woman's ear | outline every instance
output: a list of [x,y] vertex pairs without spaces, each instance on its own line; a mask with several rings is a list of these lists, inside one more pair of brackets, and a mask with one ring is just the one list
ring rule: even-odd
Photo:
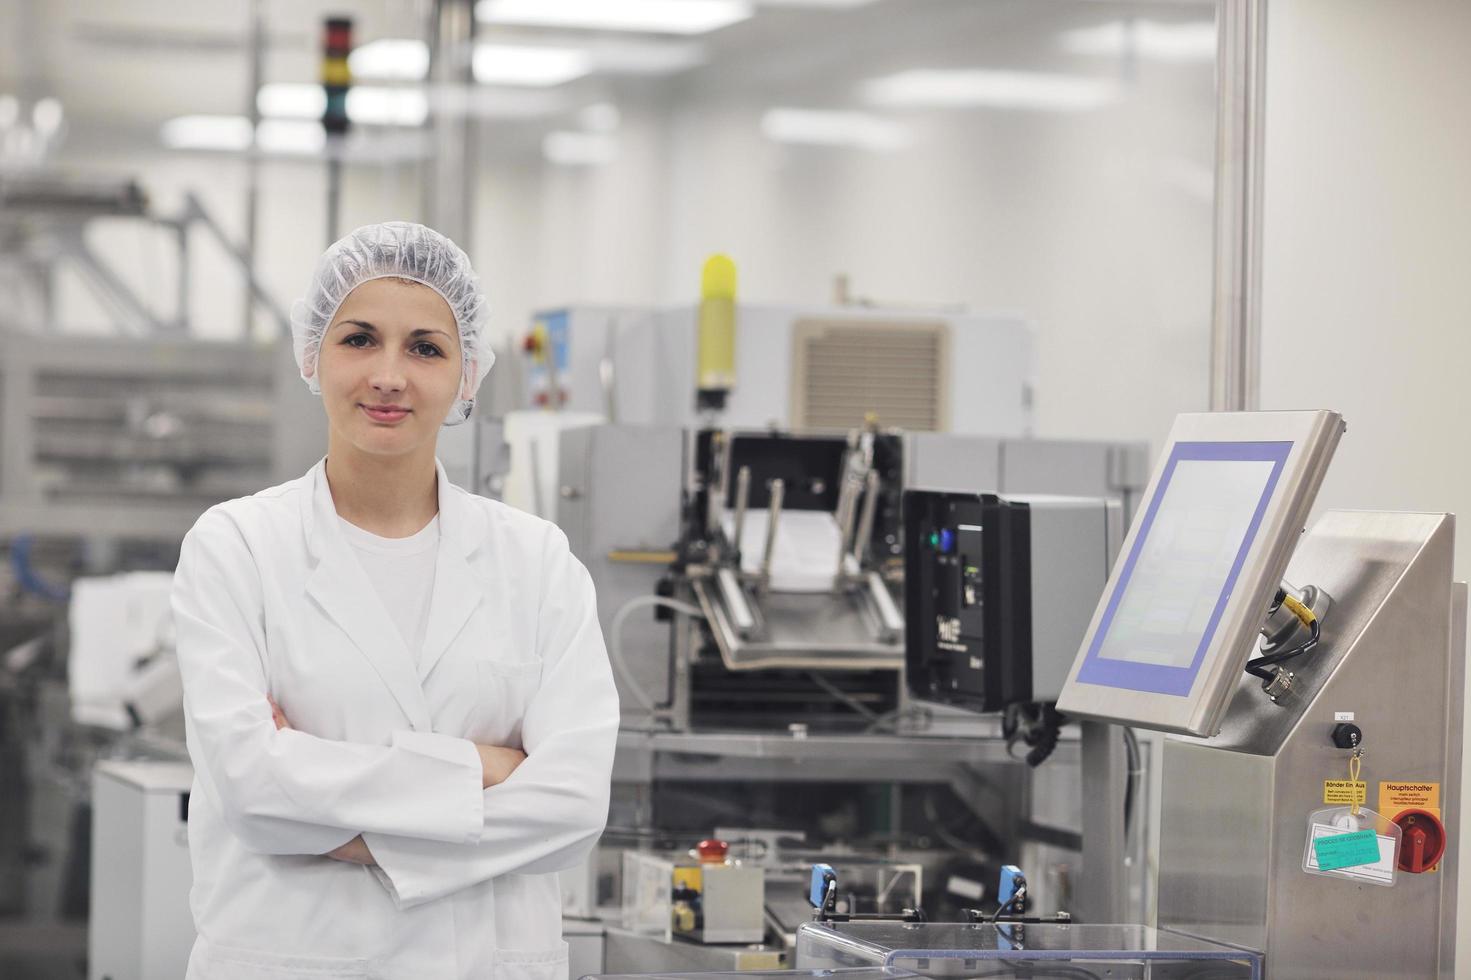
[[478,362],[473,358],[469,363],[468,368],[462,375],[462,382],[459,401],[471,401],[475,396],[474,380],[477,372]]

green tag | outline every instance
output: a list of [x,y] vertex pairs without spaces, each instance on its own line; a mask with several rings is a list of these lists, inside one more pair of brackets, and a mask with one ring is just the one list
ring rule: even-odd
[[1326,871],[1376,863],[1381,859],[1377,835],[1372,829],[1314,839],[1313,845],[1319,868]]

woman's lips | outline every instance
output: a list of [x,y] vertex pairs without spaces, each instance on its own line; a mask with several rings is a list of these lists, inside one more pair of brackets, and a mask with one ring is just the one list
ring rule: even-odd
[[406,418],[410,410],[398,407],[380,407],[364,405],[359,406],[375,422],[386,424],[396,423]]

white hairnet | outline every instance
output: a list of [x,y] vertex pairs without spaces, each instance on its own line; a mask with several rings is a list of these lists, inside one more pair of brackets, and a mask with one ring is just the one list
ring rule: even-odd
[[311,391],[320,394],[317,363],[323,336],[349,292],[366,281],[383,278],[406,278],[435,290],[447,303],[458,325],[465,381],[473,397],[456,401],[443,424],[452,425],[465,421],[473,410],[474,394],[495,360],[485,328],[486,300],[466,254],[448,238],[425,226],[410,222],[394,221],[360,227],[331,245],[319,260],[307,295],[295,302],[290,313],[295,358]]

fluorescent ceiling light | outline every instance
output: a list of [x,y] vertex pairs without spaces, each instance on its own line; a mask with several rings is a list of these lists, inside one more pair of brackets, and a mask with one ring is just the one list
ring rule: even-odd
[[352,122],[367,125],[406,126],[420,126],[428,119],[428,96],[422,89],[391,88],[355,86],[348,92],[346,106],[347,115]]
[[355,48],[348,57],[349,67],[354,79],[420,81],[427,77],[430,60],[429,48],[423,41],[405,38],[385,38],[366,43]]
[[[534,86],[550,86],[560,84],[586,74],[593,68],[593,60],[587,51],[576,47],[563,47],[541,44],[514,44],[484,43],[475,45],[472,66],[476,80],[484,84]],[[430,59],[429,48],[423,41],[396,38],[374,41],[355,49],[348,60],[355,78],[404,81],[422,81],[428,77]]]
[[168,120],[162,125],[160,133],[163,144],[170,149],[240,151],[248,149],[251,143],[251,123],[245,116],[211,115],[189,115]]
[[257,107],[262,117],[300,119],[320,119],[326,109],[326,95],[321,85],[309,83],[269,83],[261,86],[257,94]]
[[[393,88],[374,86],[354,86],[348,92],[346,106],[348,117],[354,123],[369,125],[415,126],[422,124],[428,117],[428,98],[423,90],[415,88]],[[320,120],[326,108],[326,96],[321,86],[310,83],[272,83],[261,86],[257,98],[257,106],[263,117],[278,119]]]
[[592,61],[586,51],[569,48],[495,44],[476,44],[473,56],[473,71],[476,81],[485,84],[539,86],[554,86],[585,75],[592,69]]
[[1064,32],[1061,36],[1062,47],[1070,53],[1119,57],[1134,55],[1162,61],[1209,61],[1215,58],[1217,51],[1217,35],[1215,23],[1207,21],[1165,23],[1148,20],[1121,20]]
[[875,0],[754,0],[758,6],[771,7],[846,9],[868,5]]
[[598,166],[610,163],[617,157],[617,140],[609,135],[571,131],[552,131],[545,136],[542,146],[544,157],[554,164],[576,166]]
[[751,14],[750,4],[744,0],[480,0],[476,5],[476,16],[483,23],[678,34],[687,35],[706,33],[748,18]]
[[922,108],[957,108],[980,107],[1053,111],[1077,111],[1097,108],[1117,98],[1117,87],[1110,81],[1061,74],[983,69],[914,69],[871,80],[864,85],[865,97],[873,104],[891,107]]
[[704,46],[694,41],[607,38],[589,41],[586,45],[594,70],[614,74],[645,75],[667,75],[699,66],[707,61]]
[[898,150],[910,142],[909,132],[902,125],[867,113],[777,107],[764,112],[761,121],[762,132],[770,140],[785,143],[849,147],[878,151]]
[[266,119],[261,121],[256,131],[256,145],[262,152],[282,154],[314,155],[322,152],[326,144],[326,134],[320,122],[302,120]]

